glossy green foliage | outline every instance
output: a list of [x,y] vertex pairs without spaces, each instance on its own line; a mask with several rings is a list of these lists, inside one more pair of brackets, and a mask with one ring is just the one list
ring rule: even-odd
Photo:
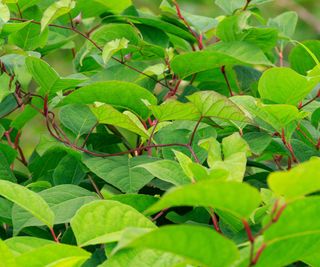
[[[208,1],[208,8],[220,13],[215,17],[191,13],[192,8],[178,0],[148,1],[114,0],[1,0],[0,8],[0,267],[247,267],[320,266],[319,242],[320,146],[320,46],[318,40],[296,41],[295,28],[299,22],[297,13],[289,10],[274,17],[265,17],[261,7],[270,0],[222,0]],[[142,2],[150,4],[160,3],[156,13],[141,7]],[[201,1],[188,1],[196,6]],[[278,1],[271,4],[278,8]]]

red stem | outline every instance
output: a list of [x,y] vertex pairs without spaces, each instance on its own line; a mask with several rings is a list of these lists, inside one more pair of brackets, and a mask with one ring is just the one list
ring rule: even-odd
[[50,231],[53,238],[56,243],[60,243],[60,242],[58,238],[55,233],[53,228],[50,228]]

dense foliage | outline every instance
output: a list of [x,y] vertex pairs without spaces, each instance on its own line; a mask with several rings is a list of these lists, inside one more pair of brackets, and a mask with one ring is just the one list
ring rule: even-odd
[[[0,86],[0,267],[75,266],[127,267],[230,266],[316,266],[320,266],[320,158],[319,105],[320,63],[320,41],[312,40],[300,42],[293,40],[298,17],[295,12],[286,12],[274,18],[263,18],[258,7],[269,0],[216,0],[215,4],[221,8],[223,15],[213,18],[190,14],[180,9],[178,1],[163,0],[160,16],[138,10],[130,0],[1,0],[0,4],[1,66]],[[48,62],[49,56],[72,55],[73,74],[63,78]],[[30,157],[25,153],[21,138],[43,123],[46,128]]]

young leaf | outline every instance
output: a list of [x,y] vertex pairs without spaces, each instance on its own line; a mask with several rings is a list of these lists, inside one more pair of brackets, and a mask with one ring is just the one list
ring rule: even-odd
[[97,244],[102,244],[110,242],[118,241],[122,230],[128,227],[154,228],[156,227],[151,221],[136,210],[131,207],[116,201],[106,200],[101,200],[90,203],[82,207],[71,220],[71,226],[79,246],[85,246]]
[[[144,105],[143,100],[147,101],[151,104],[155,105],[157,101],[153,94],[152,94],[147,90],[135,84],[126,82],[116,81],[109,81],[107,82],[98,82],[81,88],[75,91],[63,99],[59,106],[75,103],[73,104],[91,104],[95,102],[100,102],[114,106],[118,108],[126,108],[131,111],[138,115],[143,119],[145,119],[149,116],[150,112],[148,108]],[[118,96],[121,95],[121,98]]]
[[4,24],[10,20],[10,11],[7,5],[2,1],[1,3],[0,1],[0,18]]
[[320,158],[312,158],[312,159],[297,166],[288,171],[282,172],[275,172],[270,174],[268,178],[268,184],[272,191],[279,195],[284,196],[289,199],[292,199],[319,191],[320,189],[320,181],[318,175],[320,163]]
[[107,43],[104,47],[103,49],[102,56],[104,63],[107,63],[111,58],[114,54],[121,50],[125,48],[128,48],[129,41],[127,39],[123,38],[121,39],[116,39]]
[[139,135],[143,137],[148,138],[149,136],[148,132],[145,130],[143,126],[141,127],[126,114],[120,112],[116,109],[114,108],[110,105],[101,105],[103,106],[92,107],[91,109],[93,113],[94,113],[100,124],[107,124],[126,129]]
[[62,16],[68,13],[75,7],[76,3],[76,1],[72,0],[60,0],[56,2],[55,2],[46,9],[43,14],[41,21],[41,32],[53,21]]
[[35,217],[41,221],[49,227],[52,227],[54,223],[54,214],[53,212],[43,198],[36,193],[30,190],[23,186],[6,181],[0,180],[0,194],[4,197],[18,205],[29,212]]
[[[200,182],[175,188],[167,193],[154,205],[149,208],[146,212],[149,214],[156,212],[169,207],[182,206],[198,206],[211,207],[217,209],[226,211],[239,218],[248,218],[254,210],[259,206],[261,200],[258,191],[254,188],[248,185],[235,182],[226,182],[211,180],[205,180]],[[227,194],[229,198],[224,198]]]
[[210,117],[218,119],[244,122],[248,122],[249,119],[240,108],[226,97],[219,94],[213,91],[201,91],[187,97],[194,105],[196,107],[203,117]]
[[162,180],[173,184],[178,186],[181,185],[187,184],[191,182],[190,178],[186,176],[182,169],[178,163],[172,160],[159,160],[157,161],[137,166],[140,168],[144,168],[145,169],[154,176]]
[[179,225],[177,226],[167,226],[154,230],[139,237],[127,245],[129,247],[145,248],[154,249],[165,252],[169,252],[185,258],[188,263],[195,265],[218,267],[229,266],[239,257],[239,254],[235,244],[213,230],[206,227],[187,225]]

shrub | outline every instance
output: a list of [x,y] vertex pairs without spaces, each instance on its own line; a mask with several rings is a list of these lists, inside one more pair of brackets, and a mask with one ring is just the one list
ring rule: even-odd
[[[161,15],[157,16],[137,9],[129,0],[90,1],[78,0],[40,1],[2,0],[0,6],[2,49],[1,57],[0,126],[0,250],[1,266],[11,267],[60,266],[115,266],[120,267],[165,266],[285,266],[296,263],[319,267],[320,225],[319,119],[320,41],[312,40],[301,43],[293,39],[298,17],[295,12],[286,12],[274,18],[264,19],[259,12],[259,5],[269,0],[215,0],[225,14],[217,18],[199,16],[182,11],[177,0],[163,1],[160,7]],[[74,66],[61,76],[53,67],[60,69],[71,62]],[[38,145],[33,145],[39,136],[39,128],[42,133]]]

